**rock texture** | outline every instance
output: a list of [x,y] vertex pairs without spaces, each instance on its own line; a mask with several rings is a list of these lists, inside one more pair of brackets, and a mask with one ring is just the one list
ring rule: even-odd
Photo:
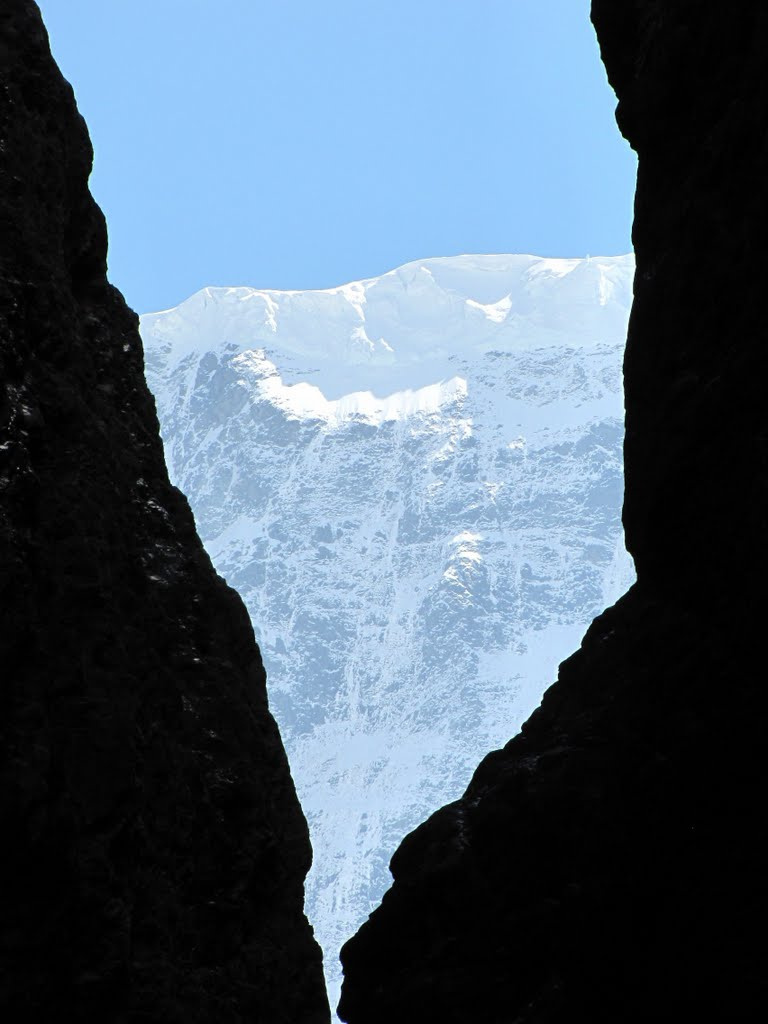
[[627,422],[625,525],[639,580],[626,596],[596,620],[519,736],[483,760],[463,798],[439,811],[404,841],[391,863],[395,882],[381,905],[341,954],[346,975],[339,1014],[352,1024],[423,1021],[534,1024],[757,1019],[768,1002],[764,924],[768,903],[763,833],[765,774],[764,610],[768,410],[763,394],[767,355],[763,295],[746,285],[759,266],[768,219],[768,81],[764,73],[768,12],[756,4],[641,0],[593,0],[593,15],[609,77],[619,97],[618,121],[639,156],[635,230],[637,273],[625,368]]
[[82,1022],[214,1022],[321,1022],[328,1019],[319,952],[303,914],[303,879],[312,859],[307,834],[278,733],[267,707],[263,669],[246,611],[237,596],[215,575],[198,539],[186,500],[167,480],[153,402],[146,389],[136,318],[105,278],[105,224],[87,189],[92,151],[71,91],[52,61],[37,6],[28,0],[4,0],[0,14],[0,406],[0,807],[3,828],[0,854],[0,1016],[17,1024],[60,1019]]

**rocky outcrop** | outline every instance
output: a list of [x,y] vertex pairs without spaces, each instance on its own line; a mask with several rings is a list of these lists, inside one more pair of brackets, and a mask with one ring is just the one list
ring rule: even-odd
[[167,480],[154,406],[146,388],[136,318],[105,278],[106,231],[86,186],[93,154],[71,91],[52,62],[37,6],[29,0],[5,0],[0,11],[0,297],[0,804],[3,828],[0,846],[0,1014],[7,1021],[169,1022],[318,1022],[328,1020],[319,952],[303,914],[303,880],[312,856],[279,735],[268,710],[263,670],[246,611],[237,596],[215,575],[198,539],[186,500]]
[[625,367],[627,421],[625,526],[639,581],[623,599],[597,619],[520,735],[482,762],[463,798],[439,811],[405,840],[391,862],[394,884],[382,904],[342,953],[345,975],[340,1014],[352,1024],[437,1021],[532,1024],[754,1019],[768,1003],[765,969],[766,843],[763,837],[765,697],[762,589],[766,578],[768,405],[762,396],[768,359],[759,271],[768,218],[768,80],[764,74],[768,13],[760,5],[651,0],[593,0],[593,15],[609,76],[619,98],[618,121],[639,157],[635,229],[637,276]]

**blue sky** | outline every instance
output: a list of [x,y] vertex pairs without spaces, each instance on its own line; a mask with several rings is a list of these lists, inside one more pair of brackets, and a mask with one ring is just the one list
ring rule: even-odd
[[59,62],[88,121],[96,153],[92,190],[108,216],[111,278],[138,312],[170,307],[206,284],[285,288],[320,288],[378,274],[413,259],[466,252],[528,252],[556,257],[629,252],[635,162],[612,119],[615,101],[605,77],[585,0],[250,0],[38,0]]

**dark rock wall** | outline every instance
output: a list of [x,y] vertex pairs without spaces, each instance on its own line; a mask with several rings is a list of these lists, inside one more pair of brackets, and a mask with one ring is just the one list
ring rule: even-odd
[[328,1021],[320,955],[303,914],[303,880],[311,859],[308,836],[277,730],[268,710],[263,669],[245,609],[237,596],[216,576],[200,544],[186,500],[168,483],[152,398],[145,387],[137,319],[105,278],[105,224],[87,189],[92,151],[72,93],[53,63],[37,6],[29,0],[2,0],[0,7],[0,793],[0,1017],[15,1024],[39,1021],[291,1024]]
[[762,1018],[768,1004],[765,923],[768,906],[768,851],[764,837],[766,712],[765,626],[768,405],[764,396],[768,350],[761,257],[768,226],[768,8],[750,1],[724,5],[702,0],[593,0],[593,17],[611,82],[619,95],[618,121],[639,156],[635,228],[638,276],[625,365],[627,416],[625,522],[639,580],[627,596],[597,619],[520,735],[482,762],[463,798],[439,811],[404,841],[392,860],[393,888],[342,954],[346,978],[339,1011],[352,1024],[429,1021],[494,1024],[743,1021]]
[[608,73],[619,98],[617,121],[639,156],[633,241],[637,256],[635,298],[625,363],[625,385],[627,410],[625,528],[641,581],[687,592],[724,585],[743,590],[747,559],[753,572],[767,568],[763,538],[768,522],[768,442],[764,393],[767,366],[765,312],[761,267],[764,262],[768,157],[768,75],[766,69],[768,6],[743,0],[724,6],[708,1],[596,2],[592,6]]

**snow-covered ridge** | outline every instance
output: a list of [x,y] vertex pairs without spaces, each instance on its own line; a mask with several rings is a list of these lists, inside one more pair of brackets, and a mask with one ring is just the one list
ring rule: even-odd
[[202,538],[217,568],[246,600],[267,667],[269,693],[312,833],[315,861],[307,886],[308,913],[325,951],[332,1001],[338,987],[337,951],[376,904],[388,883],[387,861],[403,836],[437,807],[460,795],[480,757],[515,733],[595,615],[627,589],[633,574],[621,532],[623,409],[621,366],[634,269],[632,256],[561,260],[515,255],[453,257],[415,262],[376,278],[322,291],[284,292],[239,288],[204,289],[175,309],[142,317],[148,380],[155,394],[171,477],[189,496]]
[[303,381],[286,385],[274,364],[267,357],[263,349],[245,351],[232,358],[232,364],[247,379],[253,380],[257,394],[292,417],[322,421],[330,427],[339,426],[345,421],[355,419],[374,424],[402,419],[412,415],[436,413],[445,405],[457,402],[467,394],[466,380],[456,377],[412,390],[408,387],[380,399],[370,391],[355,391],[330,401],[316,384]]
[[624,329],[634,267],[632,255],[581,259],[551,259],[520,255],[469,255],[416,261],[377,277],[324,290],[308,291],[259,290],[248,288],[204,288],[176,308],[142,317],[142,332],[171,362],[218,349],[226,343],[242,351],[260,348],[280,362],[288,383],[294,383],[292,373],[313,381],[330,401],[350,393],[371,391],[378,398],[453,376],[452,365],[456,360],[493,351],[510,353],[549,344],[576,346],[611,340]]

